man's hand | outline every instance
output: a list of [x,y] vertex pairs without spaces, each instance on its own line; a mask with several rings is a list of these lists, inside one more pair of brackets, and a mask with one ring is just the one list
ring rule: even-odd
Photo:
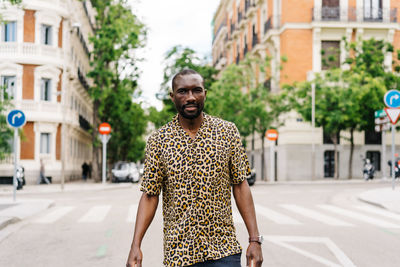
[[132,247],[130,251],[126,265],[126,267],[142,267],[142,259],[143,257],[141,249],[139,247],[135,246],[136,247]]
[[[262,253],[261,244],[260,244],[256,242],[250,242],[246,253],[246,266],[249,267],[260,267],[262,266],[263,258]],[[253,263],[253,265],[250,264]]]

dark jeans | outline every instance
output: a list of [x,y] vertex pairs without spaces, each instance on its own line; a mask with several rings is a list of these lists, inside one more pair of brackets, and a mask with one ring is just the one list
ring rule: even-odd
[[197,263],[193,265],[190,266],[195,267],[241,267],[241,253],[237,254],[229,256],[216,260],[211,260],[199,263]]

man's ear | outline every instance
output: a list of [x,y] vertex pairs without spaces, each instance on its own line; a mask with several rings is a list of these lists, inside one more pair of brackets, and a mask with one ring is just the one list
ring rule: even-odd
[[170,98],[172,101],[173,103],[174,101],[173,95],[174,97],[173,91],[170,91],[169,94]]

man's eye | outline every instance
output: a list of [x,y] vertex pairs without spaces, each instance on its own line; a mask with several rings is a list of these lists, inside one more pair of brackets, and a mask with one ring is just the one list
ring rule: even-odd
[[184,90],[178,90],[177,93],[180,94],[184,94],[187,92]]

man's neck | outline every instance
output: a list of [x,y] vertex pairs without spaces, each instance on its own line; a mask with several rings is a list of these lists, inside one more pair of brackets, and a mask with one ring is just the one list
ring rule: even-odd
[[193,138],[194,138],[202,123],[204,118],[203,111],[198,117],[193,119],[189,119],[185,118],[179,114],[178,115],[178,120],[182,128]]

